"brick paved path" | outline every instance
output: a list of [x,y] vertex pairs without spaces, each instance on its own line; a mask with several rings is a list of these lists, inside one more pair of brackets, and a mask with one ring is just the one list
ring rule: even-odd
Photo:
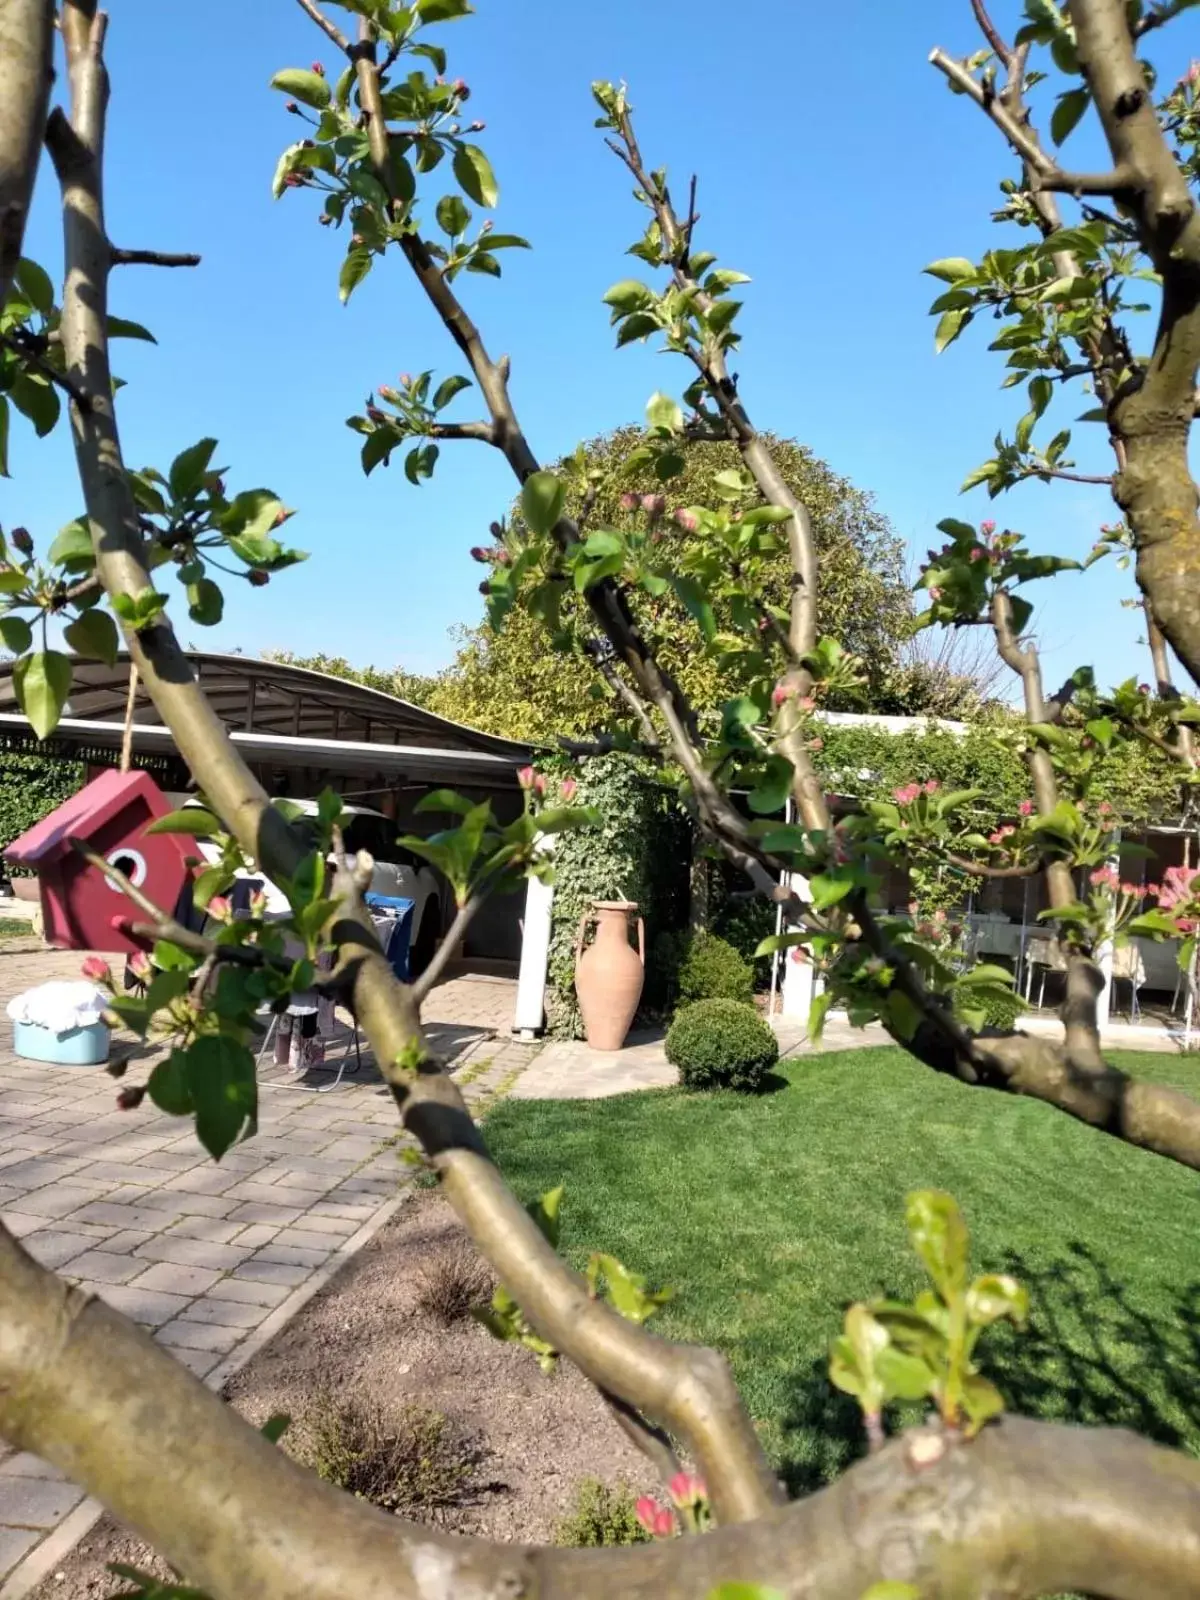
[[[160,1114],[148,1103],[133,1113],[115,1109],[116,1082],[100,1068],[57,1068],[17,1059],[11,1051],[11,1025],[1,1013],[9,998],[36,983],[78,975],[80,956],[0,948],[0,1215],[36,1258],[134,1318],[214,1388],[249,1359],[390,1216],[413,1172],[398,1159],[397,1114],[365,1051],[366,1072],[336,1093],[315,1094],[261,1084],[259,1134],[214,1164],[200,1147],[189,1122]],[[98,1509],[46,1464],[0,1444],[0,1600],[19,1600],[89,1527]],[[473,1106],[507,1091],[536,1051],[508,1040],[514,985],[501,979],[458,978],[437,989],[425,1008],[433,1044],[448,1059]],[[264,1060],[262,1076],[273,1077],[276,1069]]]

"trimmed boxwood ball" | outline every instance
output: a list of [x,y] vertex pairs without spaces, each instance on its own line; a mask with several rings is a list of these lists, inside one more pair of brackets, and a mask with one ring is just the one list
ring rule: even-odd
[[681,1084],[692,1089],[731,1088],[744,1091],[756,1091],[778,1059],[779,1047],[773,1031],[751,1005],[727,999],[698,1000],[678,1012],[667,1035],[665,1047],[668,1061],[679,1070]]

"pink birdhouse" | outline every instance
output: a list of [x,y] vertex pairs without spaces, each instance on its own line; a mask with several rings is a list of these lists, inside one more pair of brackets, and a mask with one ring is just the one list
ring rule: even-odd
[[169,914],[173,912],[191,872],[185,861],[192,842],[188,836],[147,834],[150,823],[172,810],[163,793],[148,773],[106,771],[3,850],[7,861],[37,869],[46,941],[62,949],[134,952],[143,947],[120,928],[127,919],[143,920],[119,887],[77,853],[69,841],[75,837],[85,842]]

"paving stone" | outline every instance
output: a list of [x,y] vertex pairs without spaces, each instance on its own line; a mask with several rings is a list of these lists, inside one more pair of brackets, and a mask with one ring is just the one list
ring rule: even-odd
[[161,1210],[147,1205],[132,1206],[102,1201],[83,1206],[71,1216],[73,1221],[109,1224],[118,1229],[143,1229],[154,1232],[163,1225]]
[[277,1228],[296,1222],[304,1213],[303,1208],[247,1202],[230,1213],[230,1220],[273,1225]]
[[272,1307],[286,1299],[293,1285],[240,1278],[234,1275],[219,1280],[208,1292],[203,1303],[223,1300],[266,1307]]
[[40,1540],[43,1536],[40,1531],[19,1529],[0,1525],[0,1577],[13,1568]]
[[166,1175],[159,1170],[153,1169],[135,1161],[102,1160],[90,1162],[74,1175],[73,1182],[84,1181],[110,1187],[115,1184],[126,1184],[136,1188],[151,1189],[162,1183]]
[[142,1244],[155,1237],[153,1233],[143,1230],[130,1229],[119,1231],[104,1241],[104,1249],[111,1252],[129,1254]]
[[242,1328],[210,1323],[204,1323],[181,1318],[175,1319],[156,1330],[156,1338],[162,1343],[169,1346],[221,1353],[225,1353],[246,1336]]
[[371,1217],[376,1209],[374,1205],[365,1202],[342,1199],[340,1201],[331,1196],[306,1211],[303,1221],[305,1226],[315,1226],[318,1219],[354,1222],[356,1228]]
[[31,1255],[44,1267],[50,1270],[57,1270],[91,1248],[95,1241],[83,1235],[43,1229],[27,1236],[26,1247]]
[[255,1260],[311,1269],[315,1269],[323,1264],[331,1253],[328,1249],[315,1250],[283,1245],[273,1242],[260,1250],[255,1256]]
[[327,1255],[336,1250],[341,1242],[341,1238],[316,1230],[309,1230],[306,1225],[308,1219],[304,1217],[299,1225],[281,1230],[272,1243],[272,1247],[287,1246],[320,1252]]
[[192,1371],[195,1376],[203,1379],[218,1364],[221,1358],[219,1353],[212,1351],[203,1351],[185,1347],[164,1345],[164,1349],[175,1359]]
[[[220,1271],[169,1262],[161,1262],[151,1266],[133,1281],[132,1287],[145,1290],[161,1291],[174,1295],[192,1296],[204,1293],[221,1275]],[[140,1258],[133,1258],[138,1265],[142,1265]]]
[[217,1299],[207,1296],[198,1299],[189,1307],[186,1320],[190,1323],[210,1323],[244,1330],[257,1325],[269,1314],[269,1307],[258,1302],[249,1302],[226,1299]]
[[220,1196],[169,1190],[161,1187],[146,1196],[147,1204],[157,1208],[160,1216],[202,1215],[207,1217],[222,1218],[228,1215],[235,1209],[237,1202],[225,1196]]
[[61,1218],[94,1202],[107,1191],[72,1182],[52,1185],[42,1189],[26,1193],[18,1203],[19,1207],[25,1214],[36,1215],[49,1218]]
[[38,1229],[47,1226],[47,1218],[7,1209],[3,1213],[4,1226],[13,1237],[21,1239]]
[[19,1452],[6,1458],[0,1466],[0,1478],[10,1475],[64,1481],[61,1472],[49,1463],[28,1452]]
[[[279,1183],[267,1184],[255,1181],[247,1181],[230,1190],[227,1197],[241,1202],[292,1208],[302,1213],[314,1200],[314,1194],[308,1190],[291,1188]],[[329,1189],[334,1186],[334,1179],[324,1186]]]
[[210,1195],[220,1195],[237,1183],[240,1176],[238,1172],[229,1170],[227,1165],[218,1168],[210,1162],[205,1165],[195,1165],[168,1178],[164,1186],[167,1190]]
[[113,1254],[103,1250],[91,1249],[85,1251],[70,1262],[67,1271],[69,1277],[96,1283],[124,1283],[144,1270],[144,1263],[132,1255]]
[[48,1184],[60,1182],[69,1177],[85,1164],[81,1158],[61,1158],[54,1155],[39,1155],[14,1164],[5,1168],[5,1182],[33,1190]]
[[236,1281],[265,1283],[277,1286],[296,1287],[308,1277],[310,1269],[305,1266],[268,1261],[256,1256],[245,1262],[235,1270],[233,1277]]
[[90,1289],[108,1304],[144,1326],[155,1327],[178,1315],[189,1304],[192,1297],[184,1294],[153,1291],[145,1287],[130,1284],[120,1285],[81,1282],[80,1287]]
[[227,1271],[240,1264],[252,1252],[247,1248],[178,1236],[173,1232],[154,1236],[137,1248],[136,1255],[146,1260]]
[[261,1223],[255,1223],[244,1226],[238,1225],[240,1229],[236,1236],[236,1243],[241,1247],[249,1249],[255,1249],[273,1240],[279,1230],[277,1226]]
[[52,1480],[39,1477],[13,1477],[5,1477],[3,1484],[3,1515],[6,1523],[16,1527],[46,1529],[53,1528],[83,1497],[82,1492],[74,1485],[61,1480]]
[[354,1233],[361,1224],[372,1212],[372,1207],[363,1207],[364,1217],[360,1219],[354,1219],[312,1210],[307,1211],[301,1219],[298,1227],[311,1232],[328,1235],[332,1239],[341,1239]]
[[[193,1215],[186,1215],[171,1224],[168,1237],[183,1237],[217,1243],[230,1243],[240,1234],[246,1231],[244,1225],[222,1219]],[[247,1242],[252,1249],[253,1242]]]
[[349,1135],[337,1139],[322,1152],[327,1159],[344,1158],[354,1161],[366,1159],[373,1155],[378,1147],[378,1140],[358,1135]]

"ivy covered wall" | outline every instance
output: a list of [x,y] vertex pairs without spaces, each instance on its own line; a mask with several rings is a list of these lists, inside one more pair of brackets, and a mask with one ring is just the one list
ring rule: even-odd
[[[83,786],[85,767],[79,762],[53,759],[38,755],[0,750],[0,851]],[[4,874],[22,873],[24,869],[4,867]]]
[[586,759],[571,769],[579,784],[576,803],[596,806],[601,818],[599,826],[558,836],[555,859],[555,893],[549,965],[548,1025],[558,1037],[583,1037],[574,985],[574,951],[581,917],[595,900],[627,899],[638,903],[646,922],[647,976],[642,1009],[652,1010],[662,986],[661,964],[671,958],[671,940],[665,937],[687,925],[693,828],[673,792],[649,765],[621,753]]

